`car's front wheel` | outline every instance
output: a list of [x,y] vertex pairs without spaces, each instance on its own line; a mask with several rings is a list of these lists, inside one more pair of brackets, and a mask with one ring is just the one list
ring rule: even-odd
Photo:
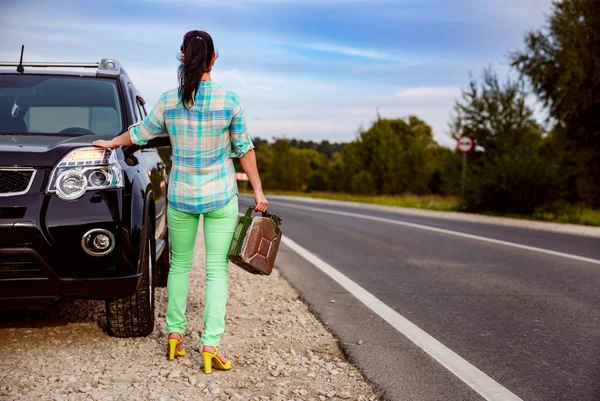
[[155,315],[154,286],[155,259],[155,248],[153,242],[152,226],[149,219],[146,219],[144,234],[142,237],[144,246],[140,259],[142,273],[141,282],[137,291],[131,296],[106,301],[107,327],[107,331],[109,335],[119,337],[138,337],[150,335],[154,329]]

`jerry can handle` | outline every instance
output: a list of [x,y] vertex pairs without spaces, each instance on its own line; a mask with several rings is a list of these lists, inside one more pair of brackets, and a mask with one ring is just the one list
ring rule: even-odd
[[[268,214],[267,212],[262,212],[262,217],[269,218],[271,218],[277,225],[281,225],[282,220],[279,216],[275,215]],[[254,210],[254,206],[250,206],[247,210],[245,216],[245,217],[250,218]]]

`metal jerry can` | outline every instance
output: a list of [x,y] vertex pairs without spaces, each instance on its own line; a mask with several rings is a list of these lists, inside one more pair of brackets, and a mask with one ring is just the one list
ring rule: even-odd
[[281,220],[278,216],[262,213],[262,217],[252,216],[253,207],[249,207],[245,215],[241,217],[238,222],[229,254],[229,260],[236,265],[253,274],[270,275],[274,266],[276,256],[282,236],[282,233],[279,227]]

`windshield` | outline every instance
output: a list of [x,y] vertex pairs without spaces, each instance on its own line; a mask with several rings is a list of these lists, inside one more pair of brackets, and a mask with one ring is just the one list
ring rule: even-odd
[[0,74],[0,134],[51,134],[74,135],[116,135],[124,131],[122,116],[116,83],[112,79],[60,76]]

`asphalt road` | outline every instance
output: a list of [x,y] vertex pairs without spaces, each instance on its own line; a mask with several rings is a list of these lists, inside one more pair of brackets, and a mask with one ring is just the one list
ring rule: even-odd
[[[277,199],[271,201],[270,211],[283,217],[283,234],[329,264],[523,400],[539,400],[600,401],[600,264],[412,227],[327,213],[331,211],[355,213],[449,230],[600,260],[600,239],[586,237],[356,208]],[[382,393],[386,400],[482,400],[481,396],[314,266],[284,246],[280,252],[277,263],[281,271],[300,292],[311,308],[338,338],[346,353]],[[242,211],[253,202],[250,197],[242,197],[239,204]],[[306,207],[315,208],[321,211],[301,209]]]

